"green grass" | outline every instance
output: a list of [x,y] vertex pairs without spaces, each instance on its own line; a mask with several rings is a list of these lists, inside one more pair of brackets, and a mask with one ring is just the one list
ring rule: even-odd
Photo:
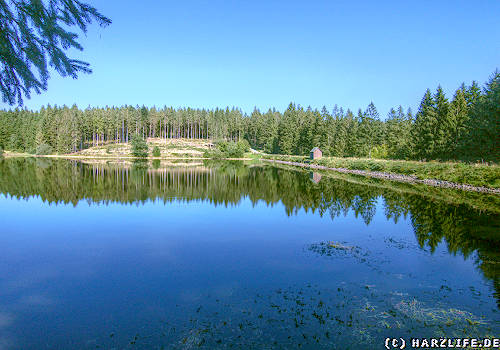
[[261,159],[262,157],[262,155],[260,154],[258,154],[250,152],[246,152],[243,157],[246,158],[254,160]]
[[300,156],[268,155],[263,158],[270,159],[308,163],[321,165],[332,168],[344,168],[354,170],[374,171],[413,176],[419,179],[434,179],[448,181],[463,184],[493,188],[500,188],[500,166],[496,165],[476,164],[471,164],[459,162],[441,162],[435,161],[425,162],[398,160],[382,160],[378,159],[323,157],[322,159],[311,161],[306,156]]
[[[458,191],[452,188],[445,188],[428,186],[424,184],[389,181],[382,179],[371,177],[367,177],[325,170],[314,170],[326,178],[331,178],[365,186],[376,187],[385,190],[413,195],[419,195],[452,205],[465,204],[477,210],[482,210],[500,213],[500,195],[466,191]],[[310,169],[304,168],[278,163],[271,166],[288,170],[292,170],[309,173]]]

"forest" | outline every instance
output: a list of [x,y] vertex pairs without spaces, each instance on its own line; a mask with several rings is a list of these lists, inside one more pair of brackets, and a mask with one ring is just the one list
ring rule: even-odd
[[498,143],[500,135],[500,73],[496,70],[482,89],[476,81],[468,86],[461,84],[450,100],[439,85],[433,93],[429,88],[424,94],[417,112],[399,106],[390,110],[386,118],[381,118],[373,102],[356,112],[336,106],[329,112],[325,106],[320,110],[304,107],[291,103],[283,113],[271,108],[266,113],[256,109],[249,115],[236,108],[196,109],[186,108],[131,106],[80,109],[76,106],[46,106],[35,112],[27,109],[0,110],[0,149],[35,154],[64,154],[103,144],[129,142],[134,135],[166,139],[179,138],[236,141],[246,139],[253,148],[275,154],[306,155],[314,146],[319,146],[327,156],[427,160],[452,160],[498,162],[500,158]]

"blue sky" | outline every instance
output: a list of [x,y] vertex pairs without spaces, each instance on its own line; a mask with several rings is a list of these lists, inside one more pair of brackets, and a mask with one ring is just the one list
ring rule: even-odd
[[75,103],[80,107],[130,104],[183,107],[213,107],[237,106],[249,114],[255,105],[263,111],[272,106],[283,111],[291,100],[305,107],[321,108],[325,104],[330,110],[335,104],[355,110],[373,101],[383,118],[391,107],[400,104],[415,111],[426,88],[435,89],[440,83],[450,99],[461,82],[476,80],[482,85],[496,68],[500,68],[500,1],[240,1],[99,1],[88,1],[113,20],[113,24],[106,28],[93,27],[80,41],[86,50],[73,53],[76,57],[91,63],[94,72],[74,80],[53,74],[47,91],[24,102],[29,109],[37,109],[46,104],[71,105]]

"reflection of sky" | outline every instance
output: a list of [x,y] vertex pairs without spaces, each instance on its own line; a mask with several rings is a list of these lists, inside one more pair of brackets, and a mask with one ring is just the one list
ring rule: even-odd
[[[0,197],[2,220],[0,271],[0,350],[9,339],[25,339],[25,349],[48,336],[54,344],[62,344],[69,339],[80,341],[97,336],[101,330],[119,326],[125,329],[133,329],[145,321],[168,316],[174,303],[194,304],[202,303],[207,294],[221,298],[230,297],[237,289],[269,289],[314,282],[331,287],[347,280],[397,290],[415,290],[422,286],[439,286],[447,280],[465,288],[471,285],[486,289],[470,260],[448,255],[443,244],[432,255],[417,248],[409,221],[401,219],[397,224],[387,221],[380,200],[373,221],[367,226],[361,218],[356,219],[352,213],[333,219],[302,211],[288,218],[281,203],[268,208],[263,201],[254,206],[249,199],[242,199],[238,206],[214,206],[207,202],[146,203],[137,205],[88,205],[82,201],[78,206],[46,204],[39,199],[19,200]],[[348,259],[334,260],[319,257],[307,252],[308,245],[329,240],[355,245],[370,253],[369,258],[383,268],[383,273],[376,272],[369,266]],[[384,240],[389,237],[408,243],[409,249],[392,249]]]

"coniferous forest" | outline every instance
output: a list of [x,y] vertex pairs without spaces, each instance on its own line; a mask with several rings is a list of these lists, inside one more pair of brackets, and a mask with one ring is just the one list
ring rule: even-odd
[[291,103],[283,113],[273,109],[263,112],[256,108],[249,116],[237,108],[207,110],[203,109],[131,106],[78,109],[76,105],[69,107],[48,106],[34,112],[26,109],[0,110],[0,149],[31,153],[69,153],[104,144],[129,142],[133,135],[168,139],[177,138],[223,140],[247,140],[252,147],[268,153],[304,155],[314,146],[320,146],[324,155],[343,157],[362,157],[400,159],[486,161],[498,162],[500,158],[499,138],[500,134],[500,73],[496,71],[482,89],[475,81],[469,86],[462,84],[449,99],[440,86],[433,92],[429,89],[424,93],[418,110],[415,114],[409,109],[405,110],[401,106],[391,109],[386,118],[382,118],[373,103],[357,111],[335,106],[332,112],[323,107],[320,111]]

